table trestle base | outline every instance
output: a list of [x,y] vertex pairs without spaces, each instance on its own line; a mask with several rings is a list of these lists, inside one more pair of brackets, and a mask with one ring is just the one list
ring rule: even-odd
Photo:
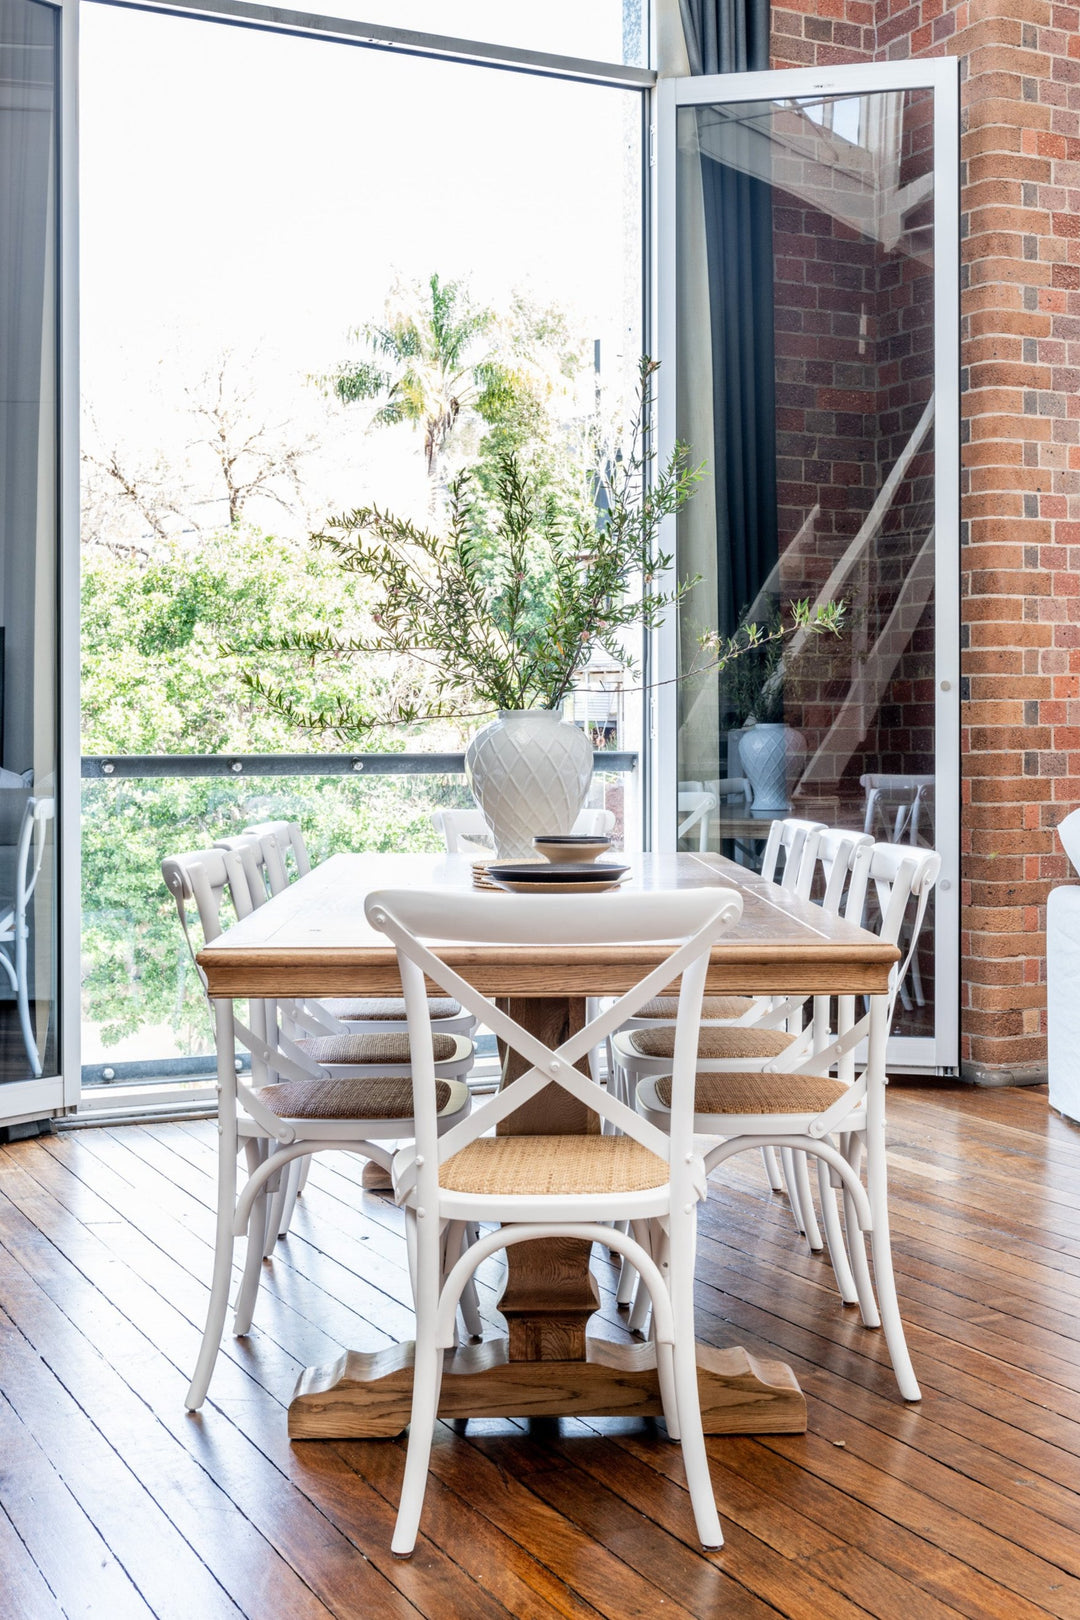
[[[653,1346],[647,1343],[625,1344],[590,1338],[586,1360],[511,1362],[504,1338],[447,1351],[438,1416],[447,1419],[565,1415],[653,1417],[662,1414]],[[290,1439],[390,1438],[403,1432],[410,1418],[413,1345],[409,1342],[375,1352],[346,1351],[332,1363],[302,1372],[287,1416]],[[699,1344],[697,1357],[703,1425],[709,1435],[803,1433],[807,1426],[805,1399],[792,1370],[784,1363],[756,1358],[740,1347],[719,1350]]]

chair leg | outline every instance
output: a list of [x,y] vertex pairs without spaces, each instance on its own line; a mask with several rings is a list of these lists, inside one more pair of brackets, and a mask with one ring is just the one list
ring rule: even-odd
[[819,1194],[827,1248],[842,1302],[849,1305],[858,1304],[858,1294],[848,1258],[844,1235],[840,1220],[836,1192],[832,1186],[828,1165],[819,1158],[817,1165]]
[[806,1153],[795,1151],[792,1155],[798,1189],[798,1197],[803,1220],[803,1230],[810,1248],[814,1252],[820,1252],[824,1246],[815,1211],[808,1165]]
[[873,999],[868,1045],[868,1071],[871,1078],[867,1088],[866,1182],[872,1217],[871,1245],[880,1314],[893,1368],[902,1397],[908,1401],[918,1401],[921,1395],[908,1349],[897,1295],[892,1262],[888,1207],[885,1138],[885,1095],[886,997],[876,995]]
[[285,1187],[281,1210],[278,1220],[275,1237],[284,1237],[288,1234],[302,1183],[310,1163],[311,1155],[304,1158],[291,1161],[286,1170],[287,1181]]
[[634,1303],[638,1280],[638,1274],[629,1258],[624,1255],[621,1259],[620,1274],[616,1294],[616,1305],[627,1307]]
[[228,1306],[234,1242],[233,1226],[236,1197],[236,1174],[237,1142],[232,1002],[218,1000],[214,1004],[218,1062],[219,1109],[219,1149],[216,1233],[213,1275],[205,1329],[195,1371],[185,1401],[188,1410],[196,1410],[205,1399],[219,1348]]
[[[253,1204],[247,1228],[245,1263],[235,1305],[233,1331],[236,1336],[246,1336],[251,1326],[268,1239],[271,1235],[268,1218],[272,1203],[264,1188]],[[249,1176],[255,1171],[267,1155],[270,1145],[264,1140],[250,1139],[244,1144]]]
[[[417,1246],[417,1317],[412,1399],[405,1470],[391,1550],[397,1557],[409,1557],[414,1552],[426,1488],[434,1424],[436,1419],[442,1374],[443,1352],[435,1343],[435,1320],[440,1290],[438,1272],[438,1244],[426,1236]],[[409,1225],[414,1221],[410,1211]]]
[[784,1192],[784,1180],[774,1147],[766,1146],[761,1149],[763,1164],[770,1187],[773,1192]]
[[699,1538],[706,1549],[722,1547],[723,1539],[707,1458],[700,1408],[694,1327],[693,1287],[695,1243],[695,1222],[691,1215],[690,1231],[674,1234],[670,1247],[670,1283],[675,1329],[673,1356],[675,1385],[684,1465]]
[[[858,1223],[854,1202],[846,1188],[843,1195],[844,1209],[844,1228],[847,1240],[847,1250],[853,1273],[863,1325],[876,1330],[881,1325],[866,1253],[866,1238]],[[850,1133],[841,1139],[841,1150],[858,1175],[862,1154],[862,1133]]]
[[[26,933],[17,931],[15,943],[16,981],[16,995],[21,1033],[33,1075],[38,1078],[42,1073],[42,1065],[36,1042],[29,1009],[27,948]],[[17,919],[16,927],[25,930],[25,924],[20,925]]]
[[[651,1302],[648,1290],[638,1278],[634,1300],[627,1325],[631,1332],[644,1333],[648,1326]],[[631,1222],[633,1236],[649,1254],[653,1253],[652,1236],[648,1222]]]
[[656,1343],[656,1353],[658,1378],[663,1414],[669,1437],[674,1443],[681,1439],[675,1372],[673,1346],[665,1343]]
[[291,1163],[282,1169],[277,1176],[272,1177],[266,1188],[267,1219],[265,1225],[263,1257],[269,1259],[277,1242],[288,1191],[290,1176],[293,1167]]
[[[476,1240],[477,1230],[475,1223],[451,1223],[444,1238],[444,1276],[452,1267],[465,1249]],[[483,1338],[483,1329],[474,1277],[470,1276],[463,1287],[459,1301],[459,1308],[466,1335],[475,1339]]]
[[795,1157],[791,1148],[781,1148],[781,1160],[787,1193],[797,1231],[802,1234],[806,1235],[806,1225],[800,1202],[798,1179],[795,1166]]

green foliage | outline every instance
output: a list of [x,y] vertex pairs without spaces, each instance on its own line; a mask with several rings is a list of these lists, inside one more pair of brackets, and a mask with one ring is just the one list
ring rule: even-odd
[[241,677],[272,713],[293,725],[345,739],[365,736],[375,723],[372,707],[338,699],[307,708],[264,671],[263,658],[290,654],[341,668],[385,655],[420,666],[427,680],[421,694],[400,688],[390,704],[377,711],[384,724],[406,725],[429,719],[480,717],[494,709],[559,708],[598,645],[623,669],[631,666],[622,634],[630,626],[656,627],[694,582],[657,588],[674,559],[657,545],[661,522],[683,507],[703,473],[688,466],[684,447],[677,446],[665,466],[656,471],[650,440],[651,386],[657,365],[645,358],[641,366],[639,401],[625,450],[594,471],[593,495],[567,499],[540,470],[529,470],[516,449],[497,454],[490,500],[482,503],[468,474],[451,484],[447,525],[438,534],[369,505],[335,519],[312,540],[335,558],[345,576],[366,579],[375,590],[372,633],[342,636],[330,627],[232,639],[229,650],[261,662],[245,664]]
[[[149,567],[95,548],[83,561],[83,745],[85,753],[195,753],[296,751],[307,741],[252,698],[219,643],[239,624],[282,629],[295,619],[343,623],[365,613],[362,582],[346,580],[328,560],[243,526],[200,541],[197,551],[176,541]],[[170,1028],[181,1051],[209,1051],[207,1011],[179,933],[174,906],[160,879],[160,861],[167,853],[204,847],[254,821],[279,817],[299,820],[316,857],[341,849],[436,849],[439,844],[427,818],[432,808],[472,802],[458,779],[335,778],[116,780],[86,782],[83,797],[83,995],[85,1015],[110,1045],[148,1026]],[[394,751],[409,745],[398,731],[372,745]],[[365,701],[354,671],[347,687],[354,701]],[[368,680],[375,692],[391,683],[372,670]],[[300,672],[294,691],[298,700],[309,694]]]
[[428,818],[432,808],[472,803],[463,784],[455,778],[333,777],[304,778],[119,780],[86,782],[83,793],[83,1005],[85,1018],[98,1027],[107,1046],[150,1026],[167,1026],[181,1052],[210,1052],[212,1040],[206,1005],[181,936],[174,904],[160,878],[160,862],[166,854],[206,847],[258,820],[284,818],[300,821],[315,860],[342,850],[434,850],[441,847]]
[[775,604],[763,623],[745,619],[745,607],[740,615],[743,621],[731,638],[711,631],[699,639],[706,662],[696,664],[692,674],[720,672],[721,706],[731,711],[735,724],[783,722],[785,660],[790,654],[794,638],[824,634],[841,635],[845,623],[846,603],[832,602],[817,605],[812,612],[808,599],[789,602],[787,618]]
[[390,306],[384,323],[367,322],[352,334],[368,353],[342,363],[336,371],[318,381],[346,405],[363,400],[382,400],[373,420],[387,427],[410,421],[423,427],[428,476],[438,475],[440,458],[463,410],[472,410],[485,422],[494,422],[513,405],[516,377],[486,343],[496,322],[493,311],[475,306],[463,281],[444,281],[433,272],[424,290],[410,289],[402,302]]

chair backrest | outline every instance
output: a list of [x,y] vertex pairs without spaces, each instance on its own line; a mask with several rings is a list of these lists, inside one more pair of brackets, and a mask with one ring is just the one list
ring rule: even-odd
[[27,907],[36,887],[43,863],[47,839],[47,825],[55,817],[55,799],[51,797],[30,797],[26,802],[17,846],[15,880],[16,884],[15,907],[17,920],[25,919]]
[[432,813],[430,818],[433,829],[443,837],[447,853],[460,853],[466,846],[465,841],[474,841],[467,845],[471,853],[477,840],[491,842],[491,831],[479,809],[444,809]]
[[168,856],[161,863],[162,874],[167,888],[173,896],[184,935],[194,959],[196,950],[190,929],[189,908],[193,903],[197,911],[204,943],[217,938],[223,931],[221,912],[226,895],[230,899],[238,920],[250,914],[253,909],[247,875],[236,851],[218,848]]
[[[906,952],[891,970],[885,1024],[890,1028],[896,1000],[916,951],[929,897],[940,870],[941,860],[935,851],[884,843],[858,843],[852,855],[848,889],[841,906],[845,919],[857,925],[871,927],[878,937]],[[835,1039],[823,1032],[816,1017],[809,1029],[813,1048],[805,1038],[786,1050],[774,1065],[777,1070],[811,1067],[819,1073],[836,1064],[839,1077],[849,1083],[854,1081],[856,1048],[870,1030],[870,1000],[865,1000],[863,1014],[856,1019],[856,996],[848,994],[836,997],[837,1019]],[[876,901],[877,923],[874,927],[864,918],[870,896]],[[847,839],[858,839],[861,835],[848,833]],[[821,998],[827,1010],[828,998]]]
[[727,804],[742,805],[748,810],[753,802],[753,791],[749,779],[729,777],[727,778],[711,779],[703,785],[707,791],[712,793],[718,804]]
[[279,820],[250,825],[243,830],[243,834],[256,836],[260,842],[271,894],[280,893],[292,880],[289,864],[290,855],[297,878],[306,875],[311,869],[310,859],[300,826],[294,822]]
[[865,793],[864,829],[868,834],[883,833],[887,841],[894,843],[905,841],[913,845],[918,842],[920,825],[926,818],[924,813],[932,806],[935,780],[933,775],[867,773],[859,778]]
[[820,874],[824,887],[820,902],[825,911],[836,915],[840,912],[849,876],[859,892],[865,893],[873,840],[868,834],[837,828],[827,828],[817,834],[808,857],[800,861],[794,890],[801,898],[810,898],[815,878]]
[[[902,947],[906,934],[907,952],[892,973],[890,1012],[915,953],[930,894],[940,873],[941,859],[937,852],[902,844],[879,843],[873,845],[866,871],[880,915],[879,937]],[[865,894],[860,898],[854,882],[850,887],[845,917],[862,925],[865,911]]]
[[784,863],[779,880],[782,887],[794,889],[798,883],[804,861],[812,867],[815,859],[819,835],[829,830],[825,824],[798,818],[784,818],[771,823],[762,862],[761,877],[775,881],[780,852],[784,853]]
[[[491,844],[491,831],[480,809],[444,809],[432,813],[430,819],[435,831],[442,836],[448,853],[475,853],[478,847]],[[612,811],[602,808],[582,810],[573,823],[572,832],[580,836],[607,836],[614,826],[615,816]]]
[[677,825],[677,838],[682,838],[696,831],[698,848],[704,851],[707,847],[710,812],[717,807],[717,800],[711,792],[703,790],[698,791],[690,790],[680,791],[677,796],[677,808],[680,819]]
[[[608,895],[599,904],[596,896],[498,896],[386,889],[369,895],[364,908],[370,925],[394,941],[405,995],[413,1076],[418,1188],[437,1190],[439,1163],[513,1113],[553,1082],[671,1163],[673,1183],[693,1159],[693,1100],[700,1015],[711,946],[741,914],[742,899],[736,891],[719,888]],[[424,940],[446,942],[497,945],[589,945],[664,942],[674,948],[633,988],[554,1051],[523,1028],[448,965]],[[675,1029],[670,1140],[574,1065],[680,974],[682,986]],[[530,1065],[526,1072],[440,1138],[437,1131],[434,1070],[425,976],[445,989]]]
[[270,836],[248,832],[236,836],[215,841],[214,848],[234,853],[238,858],[246,876],[252,906],[257,908],[264,904],[275,891],[272,883],[263,839]]

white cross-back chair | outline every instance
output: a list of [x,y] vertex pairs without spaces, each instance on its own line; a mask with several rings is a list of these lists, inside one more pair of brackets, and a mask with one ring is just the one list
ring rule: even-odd
[[[278,1236],[281,1202],[287,1182],[282,1172],[313,1153],[332,1149],[356,1152],[389,1168],[392,1146],[413,1134],[408,1034],[346,1037],[335,1042],[292,1040],[271,1022],[278,1004],[260,1000],[250,1003],[250,1029],[234,1017],[232,1002],[213,1002],[218,1081],[219,1165],[217,1223],[213,1277],[205,1333],[186,1404],[193,1410],[205,1399],[226,1316],[235,1236],[248,1235],[244,1269],[235,1304],[234,1332],[242,1336],[250,1328],[264,1259]],[[205,942],[222,934],[221,910],[227,895],[239,920],[252,911],[244,870],[235,851],[211,849],[167,858],[161,863],[164,879],[175,900],[183,932],[194,960],[196,949],[187,910],[196,908]],[[428,1044],[434,1054],[439,1129],[468,1113],[469,1094],[463,1078],[472,1062],[472,1043],[460,1036],[432,1035]],[[251,1084],[242,1080],[236,1069],[237,1041],[251,1053]],[[249,1178],[237,1199],[236,1155],[244,1147]],[[480,1331],[474,1298],[464,1304],[470,1332]]]
[[[866,1326],[882,1325],[901,1394],[908,1400],[918,1400],[919,1390],[907,1348],[897,1299],[890,1250],[885,1151],[885,1050],[898,989],[909,966],[941,860],[935,852],[877,843],[872,849],[866,873],[881,914],[880,939],[897,945],[912,908],[911,945],[905,958],[891,969],[889,994],[869,998],[869,1009],[856,1019],[854,996],[838,997],[837,1034],[794,1069],[784,1069],[782,1057],[770,1071],[720,1072],[698,1065],[694,1129],[719,1141],[709,1149],[705,1160],[710,1171],[736,1153],[768,1145],[805,1153],[823,1162],[843,1195],[852,1304],[857,1300]],[[670,1107],[671,1085],[665,1078],[650,1077],[638,1084],[637,1103],[647,1119],[662,1127]],[[876,1303],[865,1250],[864,1234],[869,1232],[878,1294]],[[866,1041],[866,1056],[861,1073],[856,1074],[856,1049]],[[832,1256],[839,1280],[844,1273],[837,1228],[837,1251]],[[866,1186],[859,1177],[865,1148]]]
[[[859,778],[865,793],[864,827],[867,832],[896,844],[905,842],[915,846],[932,847],[934,838],[934,805],[935,779],[933,775],[868,773]],[[907,983],[901,986],[901,1000],[905,1010],[912,1011],[912,995],[916,1006],[925,1006],[925,997],[917,952],[912,959],[909,991]]]
[[25,803],[16,849],[13,895],[0,897],[0,963],[15,992],[20,1028],[29,1063],[34,1076],[42,1075],[42,1062],[30,1013],[28,944],[29,940],[29,909],[42,869],[47,843],[48,826],[55,816],[55,798],[30,796]]
[[[802,872],[813,870],[819,836],[828,830],[825,824],[798,818],[785,818],[771,822],[760,875],[767,881],[779,881],[782,887],[794,889]],[[762,1021],[778,1003],[775,997],[711,996],[705,998],[702,1021],[707,1025],[733,1023],[751,1025]],[[678,1000],[672,996],[660,996],[642,1007],[638,1018],[626,1021],[624,1031],[675,1018]],[[620,1065],[614,1043],[608,1043],[608,1071],[617,1092],[629,1104],[635,1093]],[[765,1150],[763,1157],[771,1187],[776,1192],[784,1190],[785,1183],[774,1154]],[[634,1283],[630,1269],[624,1265],[619,1288],[619,1303],[626,1304],[632,1296]],[[793,1201],[793,1213],[801,1231],[801,1212]],[[680,783],[680,788],[691,791],[701,784]],[[788,1176],[789,1197],[794,1183],[793,1177]],[[776,879],[778,866],[782,875]]]
[[[722,1543],[702,1433],[695,1356],[693,1293],[697,1205],[707,1195],[700,1146],[694,1140],[692,1118],[696,1031],[711,946],[741,913],[741,898],[733,891],[715,888],[604,897],[459,895],[385,889],[368,896],[365,915],[396,944],[413,1043],[416,1140],[393,1159],[394,1185],[416,1247],[416,1348],[407,1461],[392,1549],[403,1557],[413,1552],[423,1503],[444,1353],[451,1346],[458,1295],[477,1265],[493,1252],[520,1241],[566,1235],[629,1254],[653,1300],[653,1329],[664,1412],[672,1437],[680,1436],[698,1535],[708,1548]],[[630,991],[554,1051],[524,1029],[451,969],[423,940],[513,945],[675,942],[671,955]],[[440,1138],[433,1098],[430,1038],[424,1013],[425,975],[454,995],[531,1065],[528,1071]],[[669,1115],[661,1132],[573,1066],[641,1004],[681,972],[682,986]],[[528,1136],[484,1135],[553,1082],[624,1134]],[[470,1222],[502,1223],[465,1251],[444,1279],[439,1261],[444,1236]],[[629,1221],[630,1234],[607,1224]]]
[[297,878],[305,875],[311,870],[311,860],[299,823],[283,820],[273,820],[249,825],[242,831],[246,834],[258,836],[263,849],[270,892],[277,893],[289,883],[294,872]]
[[[795,888],[803,869],[804,862],[814,862],[817,836],[828,830],[825,823],[799,818],[787,817],[773,821],[770,826],[761,865],[760,876],[769,881],[778,881],[783,888]],[[782,867],[780,861],[781,853],[784,857]]]
[[676,832],[677,841],[686,838],[693,838],[699,850],[704,851],[708,849],[709,819],[718,802],[713,793],[703,789],[699,791],[683,790],[677,793],[678,822]]
[[873,835],[882,834],[889,842],[918,844],[927,831],[932,808],[935,779],[934,775],[868,773],[859,778],[865,793],[864,830]]
[[[829,1035],[829,998],[793,997],[773,998],[706,997],[702,1009],[714,1008],[715,1016],[702,1018],[698,1046],[699,1065],[708,1071],[772,1069],[783,1054],[787,1067],[827,1045]],[[799,852],[788,867],[790,885],[800,898],[808,898],[818,878],[822,911],[836,916],[846,900],[861,918],[873,840],[863,833],[813,826],[809,833],[801,822]],[[648,1076],[665,1074],[673,1046],[673,1020],[678,1004],[674,996],[649,1004],[664,1015],[661,1022],[643,1017],[629,1022],[612,1041],[614,1064],[623,1078],[627,1100],[635,1096],[639,1082]],[[816,1219],[806,1158],[787,1149],[781,1151],[782,1177],[773,1150],[763,1148],[763,1160],[773,1191],[787,1191],[795,1224],[814,1251],[824,1244]],[[633,1296],[634,1278],[624,1274],[619,1280],[619,1303],[629,1304]],[[848,1281],[842,1243],[838,1263],[838,1282],[843,1294]],[[825,1212],[830,1254],[835,1257],[837,1229]],[[645,1299],[630,1322],[639,1327]],[[812,1002],[813,1016],[805,1023],[805,1008]]]
[[[296,823],[272,822],[251,826],[239,835],[215,841],[215,847],[235,851],[244,867],[253,905],[257,907],[291,885],[290,865],[294,863],[297,877],[310,872],[310,862],[301,830]],[[366,997],[328,998],[318,1001],[307,1000],[305,1004],[313,1021],[320,1025],[323,1034],[380,1033],[401,1033],[404,1029],[405,1008],[403,997]],[[450,997],[429,998],[429,1014],[438,1030],[450,1034],[472,1035],[476,1022]]]
[[[444,809],[433,812],[430,817],[433,828],[443,839],[448,853],[490,854],[492,845],[490,828],[479,809]],[[605,808],[583,809],[574,821],[571,832],[583,837],[609,836],[614,826],[615,816],[613,812]]]

